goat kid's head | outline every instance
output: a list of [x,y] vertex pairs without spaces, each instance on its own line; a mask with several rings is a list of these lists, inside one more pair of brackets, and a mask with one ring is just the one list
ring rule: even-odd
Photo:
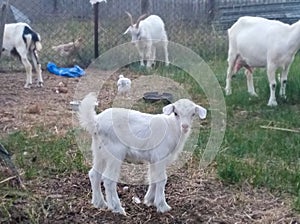
[[143,15],[138,18],[136,23],[134,25],[133,21],[132,16],[129,12],[126,11],[125,13],[127,14],[130,20],[130,24],[131,24],[128,28],[124,33],[124,35],[128,33],[129,32],[131,34],[132,38],[131,42],[134,43],[142,39],[142,32],[140,28],[140,24],[141,20],[145,19],[148,15],[146,14]]
[[181,99],[172,104],[166,105],[168,106],[163,107],[163,114],[169,115],[173,113],[178,122],[181,127],[181,131],[185,134],[189,132],[191,127],[192,121],[194,116],[197,115],[201,118],[199,119],[205,119],[207,114],[207,110],[204,108],[198,105],[187,99]]

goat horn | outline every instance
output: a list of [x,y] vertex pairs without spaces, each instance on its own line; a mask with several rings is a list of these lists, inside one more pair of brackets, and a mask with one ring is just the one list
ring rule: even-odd
[[137,20],[136,24],[136,28],[140,27],[139,26],[140,21],[144,19],[148,16],[148,14],[144,14],[140,16]]
[[125,11],[125,12],[128,16],[130,20],[131,26],[135,25],[133,23],[133,21],[132,16],[129,12]]

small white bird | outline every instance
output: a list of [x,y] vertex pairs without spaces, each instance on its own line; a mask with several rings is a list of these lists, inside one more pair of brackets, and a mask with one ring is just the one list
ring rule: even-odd
[[118,89],[118,93],[122,95],[128,96],[129,92],[131,88],[131,80],[129,78],[125,78],[122,74],[118,76],[120,77],[119,78],[117,82]]

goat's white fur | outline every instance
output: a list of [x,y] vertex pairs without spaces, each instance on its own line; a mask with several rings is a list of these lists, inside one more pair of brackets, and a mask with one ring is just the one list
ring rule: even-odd
[[28,59],[29,56],[32,61],[36,71],[38,80],[38,86],[42,86],[43,84],[41,65],[38,58],[37,51],[40,51],[42,48],[40,35],[31,29],[29,25],[25,23],[13,23],[9,24],[5,24],[4,30],[2,51],[7,51],[9,54],[13,54],[19,56],[25,68],[27,77],[26,80],[25,88],[29,88],[32,83],[32,66]]
[[[149,206],[152,205],[156,206],[158,212],[166,212],[172,208],[167,204],[165,197],[165,185],[167,181],[166,166],[172,162],[182,150],[185,142],[189,135],[194,115],[196,114],[203,120],[206,116],[207,110],[187,99],[182,99],[168,105],[163,108],[163,114],[152,115],[132,110],[121,108],[110,108],[97,115],[94,109],[96,98],[95,94],[91,93],[84,98],[79,107],[79,119],[81,126],[87,130],[92,136],[93,168],[88,172],[92,187],[92,204],[98,208],[107,208],[117,213],[126,214],[120,202],[116,189],[116,184],[118,180],[121,166],[124,159],[127,158],[131,161],[145,161],[149,163],[149,178],[150,182],[149,187],[144,199],[144,203]],[[105,201],[100,187],[101,181],[104,184],[106,197]]]
[[233,73],[237,72],[241,67],[245,67],[246,69],[248,92],[253,95],[257,95],[254,88],[253,81],[252,69],[256,67],[266,67],[270,89],[270,97],[268,103],[269,106],[276,106],[277,104],[275,93],[276,82],[275,71],[281,67],[282,71],[280,80],[281,84],[280,89],[280,94],[282,97],[286,97],[286,83],[289,69],[296,53],[300,47],[300,21],[297,22],[291,25],[283,23],[279,21],[256,17],[245,16],[238,19],[228,31],[229,42],[228,59],[228,64],[226,84],[225,90],[227,95],[231,95],[231,80]]
[[[169,66],[168,49],[168,41],[167,34],[165,30],[165,25],[163,21],[159,16],[155,15],[151,15],[144,19],[143,20],[141,16],[135,24],[131,24],[128,28],[124,33],[125,34],[130,33],[132,37],[132,41],[136,46],[138,50],[140,57],[140,62],[141,66],[144,66],[144,60],[148,61],[147,62],[146,67],[150,67],[153,65],[156,58],[156,46],[162,45],[164,49],[165,59],[165,64]],[[131,19],[133,17],[128,13]]]

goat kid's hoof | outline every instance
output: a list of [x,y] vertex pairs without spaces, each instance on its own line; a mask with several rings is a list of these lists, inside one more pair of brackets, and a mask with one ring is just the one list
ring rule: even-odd
[[124,208],[120,207],[122,208],[112,210],[113,213],[118,213],[122,215],[126,216],[126,212],[125,212]]
[[108,207],[106,202],[94,202],[92,201],[93,206],[96,208],[102,209],[106,209]]
[[171,210],[171,207],[167,204],[165,204],[161,206],[157,206],[157,212],[159,212],[163,213]]
[[151,205],[155,205],[154,204],[153,200],[150,200],[144,199],[144,202],[143,203],[148,207],[153,206]]

